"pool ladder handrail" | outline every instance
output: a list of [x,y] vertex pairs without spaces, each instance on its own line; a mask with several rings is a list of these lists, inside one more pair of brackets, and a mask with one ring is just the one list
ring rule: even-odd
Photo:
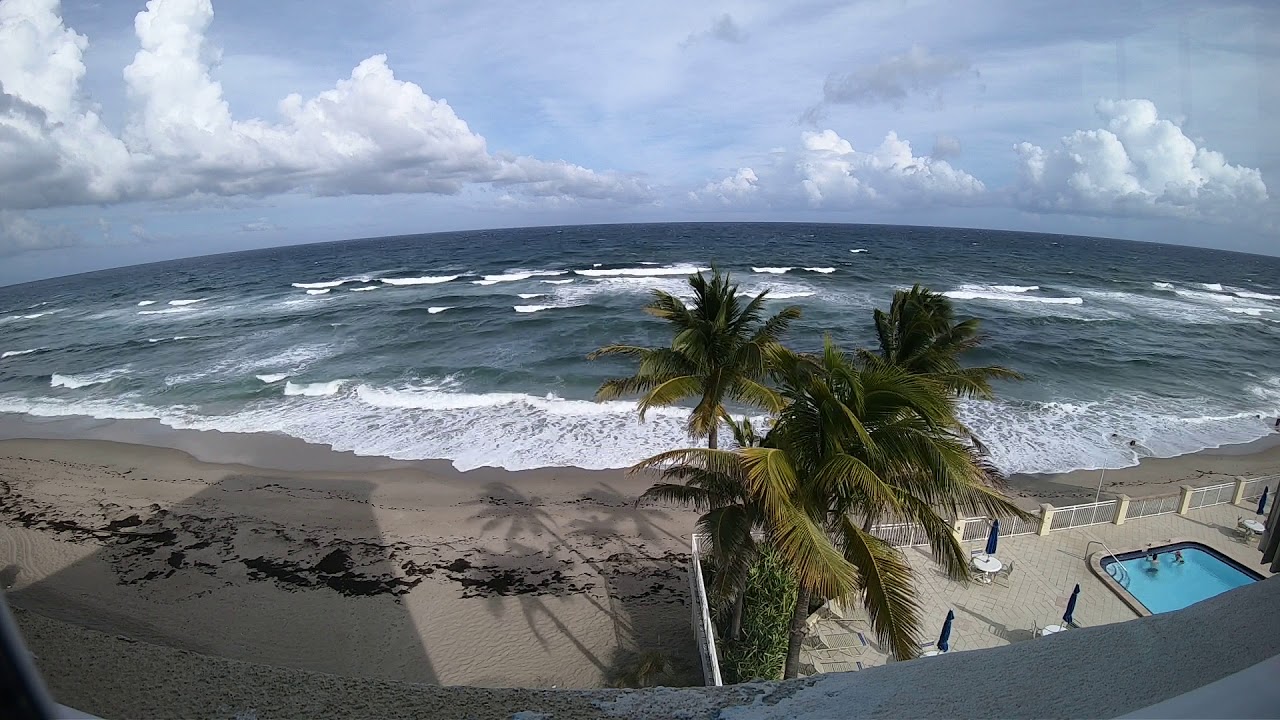
[[1108,573],[1115,579],[1118,584],[1127,589],[1130,578],[1127,570],[1123,564],[1113,551],[1102,540],[1093,539],[1088,542],[1086,546],[1085,556],[1088,557],[1088,549],[1094,542],[1103,547],[1109,557],[1114,561],[1110,567],[1114,567],[1118,568],[1115,574]]

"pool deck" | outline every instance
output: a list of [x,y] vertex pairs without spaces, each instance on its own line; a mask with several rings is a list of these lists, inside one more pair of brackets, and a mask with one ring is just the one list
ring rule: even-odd
[[[1139,615],[1096,575],[1088,563],[1089,557],[1105,548],[1116,554],[1177,541],[1199,541],[1267,577],[1272,574],[1262,565],[1256,537],[1246,543],[1235,532],[1238,517],[1254,518],[1254,506],[1223,504],[1192,510],[1186,515],[1171,514],[1132,519],[1121,525],[1103,524],[1052,532],[1046,536],[1030,535],[1000,538],[996,557],[1015,568],[1008,578],[1001,577],[991,584],[971,583],[966,586],[945,578],[929,556],[927,548],[903,549],[913,568],[928,640],[935,640],[949,609],[955,611],[950,653],[1033,640],[1035,628],[1059,623],[1071,591],[1078,582],[1082,588],[1074,618],[1078,626],[1094,626],[1136,619]],[[890,662],[888,655],[879,645],[859,608],[846,612],[837,606],[832,610],[824,608],[810,618],[811,629],[801,651],[802,674],[854,670]],[[967,549],[983,549],[986,540],[966,544]]]

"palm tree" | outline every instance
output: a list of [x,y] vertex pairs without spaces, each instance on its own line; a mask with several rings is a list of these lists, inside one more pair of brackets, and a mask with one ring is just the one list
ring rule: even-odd
[[596,399],[602,401],[629,395],[641,395],[638,404],[641,420],[651,407],[672,405],[691,398],[698,400],[690,415],[687,428],[691,437],[708,439],[708,448],[718,448],[718,423],[728,417],[724,404],[728,399],[776,413],[783,402],[777,393],[762,382],[767,373],[766,360],[791,322],[800,316],[799,307],[788,307],[766,319],[764,311],[767,290],[750,299],[725,275],[714,269],[710,280],[699,272],[687,280],[695,295],[691,307],[672,295],[656,289],[645,311],[668,322],[674,334],[670,347],[606,346],[590,354],[588,359],[617,355],[639,358],[639,366],[633,376],[608,380],[597,390]]
[[1022,379],[1018,372],[999,366],[963,367],[960,362],[961,356],[979,346],[983,338],[979,333],[979,320],[973,319],[957,322],[949,298],[916,284],[910,291],[896,291],[888,313],[878,309],[873,312],[879,347],[879,354],[860,349],[859,357],[866,365],[879,361],[890,363],[910,372],[931,377],[959,396],[988,398],[992,396],[990,381],[996,379]]

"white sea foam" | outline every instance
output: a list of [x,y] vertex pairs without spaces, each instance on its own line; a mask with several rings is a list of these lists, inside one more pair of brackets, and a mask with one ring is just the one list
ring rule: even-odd
[[805,267],[804,269],[808,271],[825,274],[829,274],[834,272],[836,268],[830,267]]
[[428,307],[428,314],[437,314],[443,312],[447,310],[452,309],[453,306],[435,306],[431,307]]
[[425,285],[446,283],[457,279],[459,275],[449,275],[447,276],[426,276],[410,278],[381,278],[380,282],[390,285],[399,286]]
[[659,267],[606,269],[578,270],[572,271],[576,274],[589,277],[616,277],[627,276],[636,277],[689,275],[710,270],[710,268],[687,265],[678,265],[667,267]]
[[575,281],[572,279],[564,279],[562,280],[541,280],[542,283],[557,285],[569,284]]
[[778,292],[770,292],[766,299],[778,300],[799,298],[810,297],[816,294],[812,291],[782,291]]
[[191,336],[186,336],[178,335],[168,339],[164,338],[148,338],[147,341],[149,343],[156,343],[165,342],[166,340],[177,341],[191,339]]
[[309,289],[304,292],[309,295],[319,295],[326,294],[330,292],[330,288],[326,288],[322,289]]
[[759,273],[776,274],[784,274],[793,269],[792,267],[756,267],[752,267],[753,272]]
[[151,305],[156,303],[158,301],[152,300],[144,300],[138,302],[137,305],[139,307]]
[[189,312],[189,308],[181,307],[172,307],[156,310],[144,310],[136,312],[139,315],[160,315]]
[[1166,282],[1152,282],[1152,284],[1155,288],[1162,289],[1173,289],[1173,284]]
[[344,279],[309,283],[291,283],[292,287],[304,289],[327,289],[337,287],[348,281]]
[[350,292],[362,292],[366,291],[375,290],[381,286],[373,285],[375,286],[356,287],[358,288],[350,288]]
[[1215,292],[1223,292],[1223,286],[1218,283],[1200,283],[1201,287],[1207,290]]
[[1173,292],[1179,296],[1191,299],[1220,303],[1230,303],[1235,302],[1237,298],[1230,295],[1221,294],[1210,292],[1206,292],[1178,289]]
[[1280,300],[1280,295],[1274,295],[1249,291],[1237,290],[1232,292],[1237,297],[1250,299],[1274,301]]
[[850,252],[856,254],[869,252],[865,249],[858,248],[860,249],[851,249]]
[[12,351],[6,351],[0,354],[0,359],[34,353],[42,349],[43,348],[35,348],[31,349]]
[[1028,294],[1034,290],[1038,290],[1038,286],[999,286],[969,285],[965,284],[955,290],[945,291],[941,295],[958,300],[972,300],[996,302],[1029,302],[1062,305],[1081,305],[1084,301],[1079,297],[1051,297]]
[[539,293],[519,293],[518,296],[522,299],[531,299],[545,296],[545,294]]
[[505,274],[485,275],[482,280],[472,281],[473,284],[484,285],[490,285],[503,282],[510,282],[524,280],[534,277],[549,276],[556,276],[566,274],[567,271],[547,270],[518,270]]
[[1269,308],[1225,308],[1228,312],[1256,317],[1260,317],[1265,313],[1270,313],[1275,311]]
[[332,380],[334,381],[311,383],[295,383],[287,380],[284,390],[284,395],[291,396],[318,397],[336,395],[347,380]]
[[98,372],[75,375],[64,375],[56,373],[51,374],[50,387],[63,387],[69,389],[76,389],[108,382],[124,375],[126,371],[122,369],[113,369]]
[[267,374],[262,374],[254,375],[257,379],[264,383],[271,384],[291,377],[286,373],[271,373]]
[[168,302],[168,305],[173,306],[186,306],[206,301],[209,298],[198,298],[196,299],[182,299],[172,300]]
[[512,307],[518,313],[533,313],[548,309],[552,309],[555,306],[549,305],[517,305]]

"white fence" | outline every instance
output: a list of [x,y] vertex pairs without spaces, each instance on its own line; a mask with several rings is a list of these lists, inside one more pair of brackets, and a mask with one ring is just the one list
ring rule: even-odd
[[1269,488],[1271,498],[1276,494],[1278,485],[1280,487],[1280,475],[1271,475],[1262,477],[1246,480],[1244,484],[1244,491],[1242,499],[1247,500],[1255,500],[1261,497],[1264,488]]
[[1055,508],[1051,522],[1050,531],[1114,522],[1116,516],[1117,500],[1098,502],[1060,508]]
[[[1040,515],[1035,515],[1026,520],[1019,518],[1000,518],[1000,526],[999,537],[1007,537],[1037,533],[1041,520]],[[984,539],[988,534],[993,520],[988,517],[965,518],[961,534],[961,542],[967,542]]]
[[1177,513],[1180,497],[1176,495],[1168,496],[1152,497],[1131,501],[1126,515],[1126,519],[1138,518]]
[[690,570],[692,621],[702,665],[704,684],[708,686],[723,686],[717,655],[714,627],[711,620],[710,607],[706,594],[701,562],[702,555],[701,544],[706,537],[700,534],[693,534],[691,544],[692,556]]
[[1231,503],[1235,490],[1235,483],[1227,483],[1198,489],[1191,491],[1189,509],[1195,509],[1215,505]]
[[889,543],[892,547],[909,547],[927,545],[929,541],[922,526],[915,523],[898,523],[873,526],[871,532],[874,535]]

